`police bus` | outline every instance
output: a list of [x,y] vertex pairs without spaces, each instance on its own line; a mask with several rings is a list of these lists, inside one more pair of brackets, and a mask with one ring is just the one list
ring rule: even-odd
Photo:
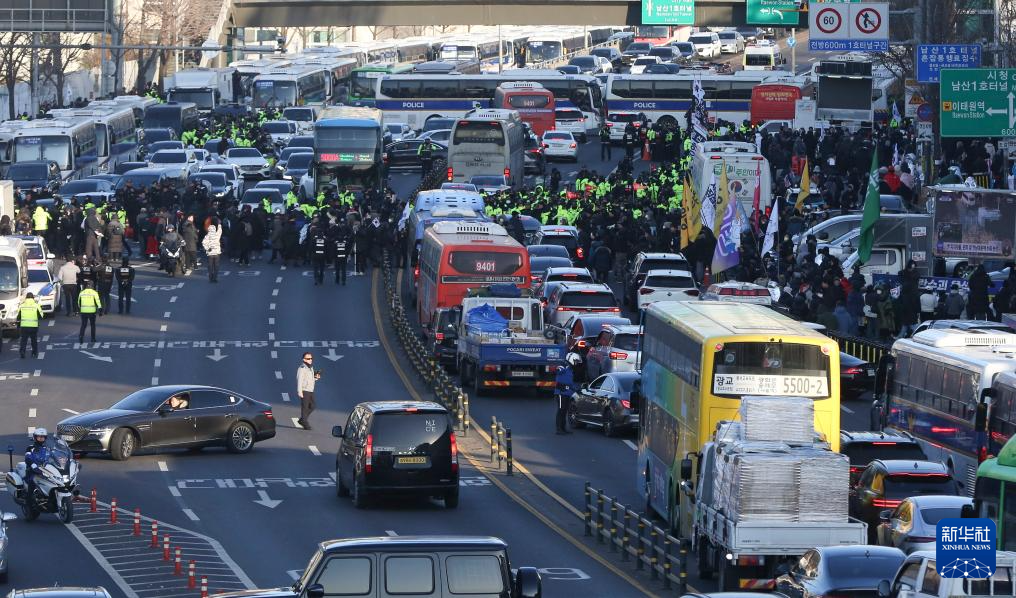
[[565,28],[556,33],[531,35],[525,43],[524,48],[527,63],[535,63],[562,60],[572,53],[588,47],[590,43],[590,37],[587,31],[580,28]]
[[253,107],[261,109],[270,107],[277,108],[309,105],[322,105],[327,101],[330,85],[329,77],[321,67],[315,64],[307,65],[293,64],[287,67],[270,70],[253,78]]
[[589,129],[595,131],[601,122],[602,96],[600,85],[596,78],[586,75],[564,75],[553,69],[509,69],[498,75],[391,75],[378,78],[375,106],[383,111],[386,122],[403,122],[420,129],[428,119],[434,117],[459,118],[471,109],[492,107],[497,87],[506,82],[527,81],[537,83],[554,94],[556,108],[580,109]]
[[477,175],[503,176],[507,186],[517,190],[523,185],[525,140],[524,126],[518,113],[514,110],[494,109],[474,110],[454,123],[448,148],[447,181],[465,183]]
[[86,108],[56,109],[49,111],[53,118],[62,119],[90,119],[94,121],[97,151],[97,169],[102,172],[114,172],[118,164],[137,160],[139,145],[133,110],[129,106],[115,107],[90,105]]
[[45,119],[25,123],[14,135],[13,144],[12,163],[46,160],[52,160],[59,166],[63,180],[72,180],[86,177],[97,173],[97,144],[94,121],[89,119],[71,120],[51,120]]
[[319,56],[303,58],[296,62],[294,66],[310,68],[317,67],[325,73],[326,91],[326,102],[340,103],[346,100],[348,93],[350,76],[357,66],[356,59],[349,57],[335,57],[325,54]]
[[314,188],[302,188],[301,192],[306,197],[316,196],[327,185],[333,185],[338,191],[351,186],[358,187],[365,191],[381,191],[383,178],[382,145],[382,128],[380,112],[371,108],[342,106],[326,108],[320,111],[314,126],[314,160],[311,166],[310,178]]
[[[770,71],[741,71],[731,75],[704,75],[692,73],[672,75],[615,75],[608,78],[605,97],[607,113],[631,111],[645,114],[649,119],[664,128],[687,127],[685,115],[692,103],[692,88],[694,80],[699,79],[703,88],[708,116],[738,124],[750,118],[752,94],[752,89],[764,82],[779,82],[800,87],[805,90],[808,84],[802,79],[789,77],[786,73]],[[810,97],[810,89],[802,92],[802,97]]]

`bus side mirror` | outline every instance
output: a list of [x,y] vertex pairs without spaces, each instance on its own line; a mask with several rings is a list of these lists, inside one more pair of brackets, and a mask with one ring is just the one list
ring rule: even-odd
[[692,476],[692,467],[693,467],[691,459],[686,458],[682,460],[680,466],[680,477],[682,481],[689,481]]
[[879,598],[887,598],[891,595],[890,592],[890,584],[888,580],[883,580],[878,583],[877,590]]
[[973,504],[966,504],[961,507],[961,518],[976,518],[976,513],[975,508]]

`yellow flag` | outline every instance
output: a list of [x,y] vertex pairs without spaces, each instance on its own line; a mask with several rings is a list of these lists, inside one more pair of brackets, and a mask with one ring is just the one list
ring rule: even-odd
[[801,211],[805,201],[810,195],[810,175],[808,162],[806,158],[804,165],[800,188],[795,205],[795,210]]
[[717,190],[717,204],[715,212],[714,225],[712,229],[718,236],[722,223],[723,219],[728,207],[730,200],[730,196],[728,186],[725,163],[724,162],[721,172],[719,183],[719,187]]
[[695,192],[694,187],[690,182],[687,174],[684,179],[685,196],[684,204],[687,208],[688,218],[688,236],[689,244],[696,240],[702,228],[701,213],[701,200]]

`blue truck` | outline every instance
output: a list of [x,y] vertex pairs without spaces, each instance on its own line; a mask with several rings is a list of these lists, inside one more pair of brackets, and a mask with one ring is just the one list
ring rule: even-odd
[[475,396],[489,389],[512,388],[535,388],[550,392],[554,390],[557,368],[564,363],[565,347],[545,335],[541,302],[533,297],[474,296],[463,298],[459,328],[456,360],[464,388],[472,388]]

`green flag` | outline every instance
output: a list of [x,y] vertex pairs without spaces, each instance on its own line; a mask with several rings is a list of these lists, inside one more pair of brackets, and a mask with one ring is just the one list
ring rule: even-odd
[[869,261],[874,240],[874,227],[880,215],[879,172],[877,158],[877,148],[873,152],[863,212],[858,250],[859,262],[863,264]]

